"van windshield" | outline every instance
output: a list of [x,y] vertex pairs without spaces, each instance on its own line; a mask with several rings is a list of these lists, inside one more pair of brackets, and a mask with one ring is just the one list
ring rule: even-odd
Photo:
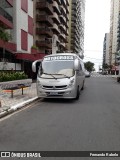
[[57,60],[59,61],[43,61],[40,66],[39,71],[38,73],[39,77],[44,78],[62,78],[64,77],[69,78],[73,76],[74,76],[75,72],[73,68],[74,68],[74,61],[69,61],[71,60],[67,61],[61,61]]

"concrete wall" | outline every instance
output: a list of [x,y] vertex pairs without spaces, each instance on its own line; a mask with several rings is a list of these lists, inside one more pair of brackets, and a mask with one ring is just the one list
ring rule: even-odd
[[15,63],[17,64],[13,63],[5,62],[7,63],[3,62],[0,62],[0,70],[19,70],[20,72],[21,68],[21,64],[17,63]]

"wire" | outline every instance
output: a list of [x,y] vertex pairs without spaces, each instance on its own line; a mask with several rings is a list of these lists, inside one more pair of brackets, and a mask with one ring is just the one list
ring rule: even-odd
[[98,60],[104,60],[101,58],[102,59],[93,58],[85,56],[83,57],[88,58]]
[[99,50],[84,50],[84,52],[98,52],[103,53],[103,51]]

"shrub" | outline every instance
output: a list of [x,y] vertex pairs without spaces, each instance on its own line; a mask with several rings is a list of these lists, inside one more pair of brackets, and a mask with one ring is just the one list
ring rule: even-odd
[[0,72],[0,82],[10,81],[17,80],[26,79],[29,77],[23,72]]
[[30,48],[34,49],[38,49],[37,46],[34,45]]

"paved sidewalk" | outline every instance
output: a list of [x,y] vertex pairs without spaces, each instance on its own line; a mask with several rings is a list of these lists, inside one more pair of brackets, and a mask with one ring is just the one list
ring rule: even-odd
[[25,88],[23,92],[23,96],[22,93],[21,89],[15,90],[14,93],[13,98],[11,98],[11,93],[8,92],[8,93],[5,92],[0,89],[0,102],[1,100],[0,114],[1,114],[6,111],[11,110],[9,109],[14,108],[14,110],[17,108],[21,108],[18,106],[24,106],[24,105],[29,103],[30,102],[31,102],[36,99],[37,99],[36,84],[37,83],[32,83],[31,87]]

